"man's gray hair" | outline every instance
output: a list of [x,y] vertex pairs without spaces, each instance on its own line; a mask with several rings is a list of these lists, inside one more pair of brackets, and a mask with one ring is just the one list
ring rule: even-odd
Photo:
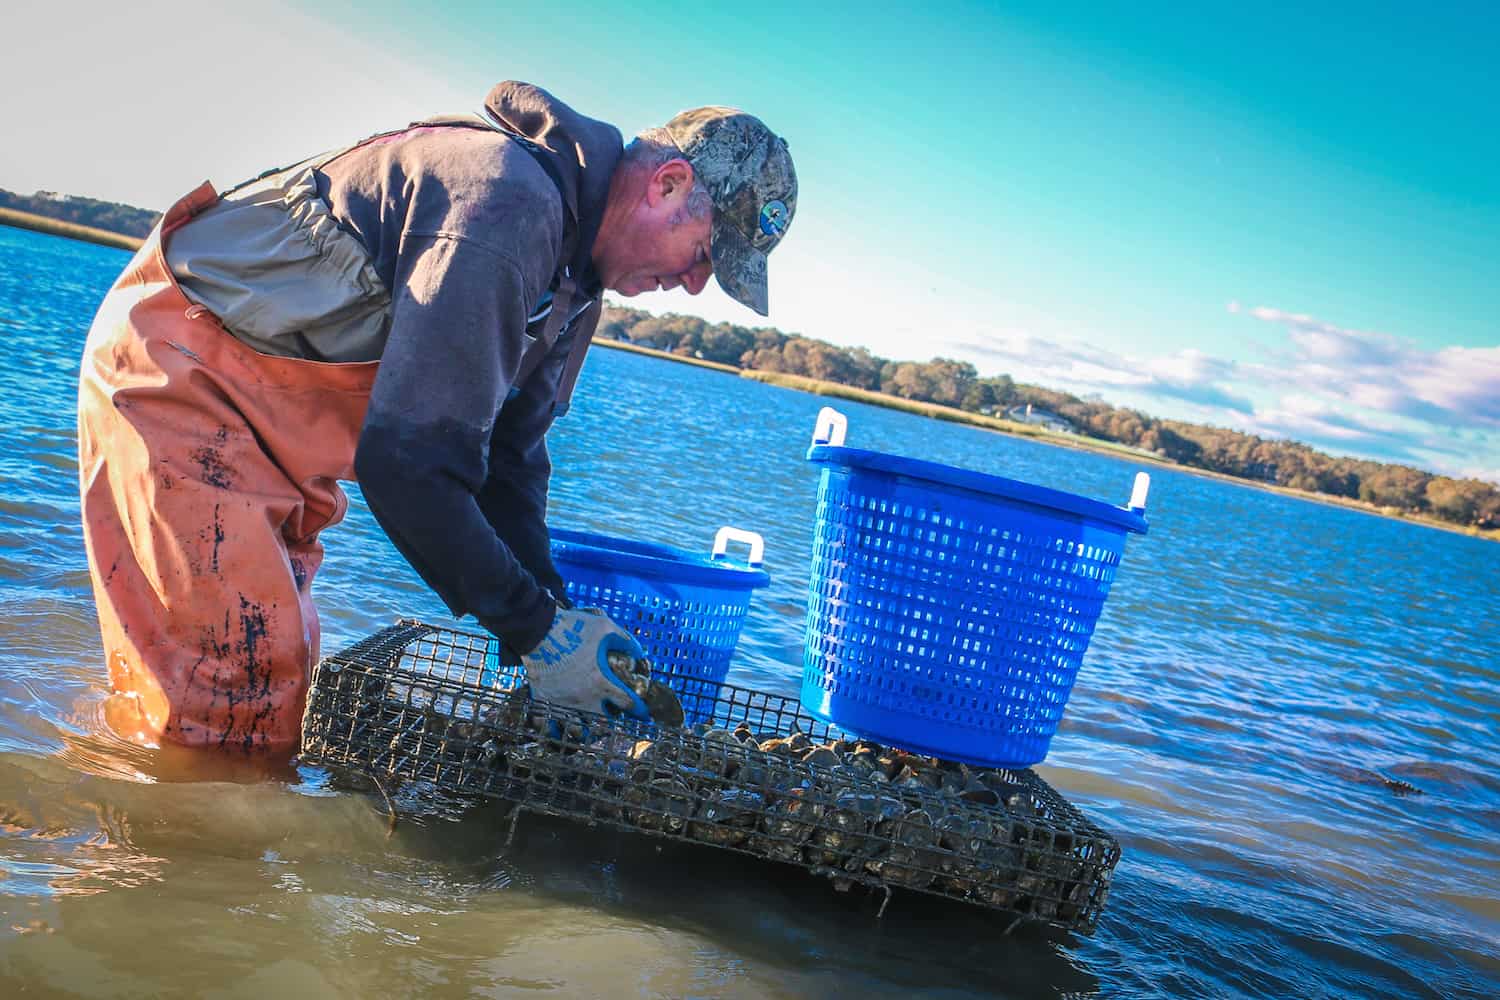
[[[653,171],[661,165],[674,159],[686,159],[665,128],[649,128],[638,134],[625,149],[622,158],[622,164],[633,168]],[[686,202],[686,215],[694,219],[702,218],[712,210],[712,198],[695,171],[693,187]]]

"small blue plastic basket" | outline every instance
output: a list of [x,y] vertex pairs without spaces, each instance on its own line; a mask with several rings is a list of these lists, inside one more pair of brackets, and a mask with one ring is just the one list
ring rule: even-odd
[[[746,618],[752,591],[769,584],[769,575],[761,568],[764,545],[760,534],[731,527],[720,528],[709,555],[701,555],[664,545],[628,540],[580,530],[552,529],[552,557],[566,585],[567,596],[577,607],[597,607],[638,638],[653,666],[674,672],[671,684],[681,698],[688,723],[702,721],[712,711]],[[745,563],[731,563],[726,554],[731,541],[750,547]],[[690,683],[692,678],[709,684]]]
[[839,412],[824,407],[807,459],[821,465],[800,701],[810,712],[858,736],[953,760],[990,766],[1026,767],[1045,758],[1130,532],[1145,533],[1144,505],[1149,479],[1140,473],[1128,509],[1022,482],[923,461],[842,446],[848,424]]

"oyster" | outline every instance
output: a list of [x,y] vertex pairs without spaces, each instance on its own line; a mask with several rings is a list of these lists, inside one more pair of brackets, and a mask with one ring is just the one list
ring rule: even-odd
[[609,650],[606,654],[608,665],[617,678],[628,688],[636,693],[645,704],[653,722],[661,726],[676,728],[682,725],[686,717],[679,698],[667,685],[652,678],[650,659],[633,657],[622,650]]
[[661,776],[644,783],[634,783],[624,791],[623,797],[627,805],[624,816],[642,829],[677,834],[682,832],[693,813],[693,793],[687,782],[672,776]]
[[866,870],[890,883],[925,889],[935,880],[941,860],[940,854],[930,849],[938,845],[938,838],[931,815],[921,808],[908,812],[898,820],[887,820],[877,825],[876,833],[889,839],[893,846],[883,846],[876,856],[865,863]]
[[608,665],[617,678],[638,695],[644,698],[651,679],[651,669],[649,659],[633,657],[625,651],[610,649],[606,654]]
[[764,799],[759,793],[733,788],[728,788],[709,795],[698,808],[696,820],[688,824],[688,835],[701,841],[722,846],[732,846],[743,842],[749,837],[765,807]]
[[681,727],[685,720],[685,713],[677,694],[663,682],[653,680],[649,682],[642,697],[654,722],[659,726],[669,728]]

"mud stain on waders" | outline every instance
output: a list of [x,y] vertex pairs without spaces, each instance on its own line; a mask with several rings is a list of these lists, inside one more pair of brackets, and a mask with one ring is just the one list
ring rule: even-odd
[[[270,624],[266,609],[240,594],[237,621],[234,609],[225,607],[222,641],[214,628],[205,629],[200,644],[202,655],[198,661],[211,660],[238,667],[237,676],[225,676],[215,669],[211,682],[211,700],[224,702],[226,723],[219,732],[218,746],[225,749],[237,741],[247,753],[257,749],[257,733],[266,728],[276,709],[272,694],[273,671],[266,658]],[[191,669],[195,675],[198,663]]]
[[215,435],[213,444],[197,448],[190,452],[190,458],[199,467],[201,480],[206,484],[224,490],[234,489],[234,479],[232,469],[224,462],[220,449],[228,442],[228,429],[221,426]]
[[216,575],[219,571],[219,555],[220,547],[226,538],[221,517],[221,504],[215,503],[212,530],[211,571]]
[[[253,751],[257,743],[256,736],[270,721],[275,708],[272,698],[272,671],[269,664],[264,662],[269,631],[267,614],[263,607],[241,595],[239,624],[241,635],[240,641],[231,651],[231,655],[243,661],[245,672],[243,699],[256,706],[245,727],[242,739],[245,751]],[[229,733],[227,729],[223,738],[228,739]]]

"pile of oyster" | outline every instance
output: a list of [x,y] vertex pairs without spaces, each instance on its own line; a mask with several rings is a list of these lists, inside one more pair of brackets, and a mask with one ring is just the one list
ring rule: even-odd
[[947,895],[1032,918],[1072,925],[1092,899],[1095,915],[1102,904],[1113,859],[1066,824],[1037,792],[1042,783],[1027,772],[971,767],[860,740],[838,739],[819,742],[806,732],[760,734],[744,721],[732,729],[703,724],[680,730],[659,725],[654,739],[641,739],[617,727],[594,727],[532,702],[517,720],[526,737],[500,748],[503,770],[530,786],[548,786],[544,799],[553,811],[582,815],[797,864],[834,879],[840,889],[855,883],[906,887]]

